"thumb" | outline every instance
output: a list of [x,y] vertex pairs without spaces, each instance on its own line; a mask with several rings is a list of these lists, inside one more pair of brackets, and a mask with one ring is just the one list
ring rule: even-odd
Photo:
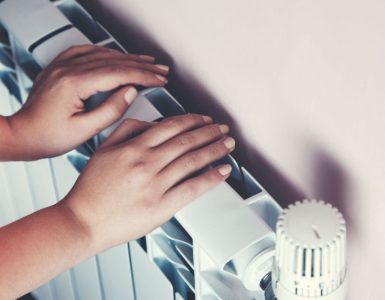
[[111,125],[122,117],[127,110],[129,106],[133,101],[138,94],[136,89],[132,86],[128,86],[120,89],[107,98],[104,102],[95,108],[90,111],[82,113],[79,117],[84,122],[85,127],[90,129],[94,135]]

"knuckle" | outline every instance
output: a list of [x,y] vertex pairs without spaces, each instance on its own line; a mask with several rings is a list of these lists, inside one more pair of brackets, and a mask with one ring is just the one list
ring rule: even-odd
[[205,123],[205,122],[202,115],[196,114],[191,114],[189,115],[193,123],[202,124],[200,123]]
[[205,181],[210,184],[214,184],[218,182],[221,182],[223,178],[223,176],[219,173],[218,169],[212,169],[212,170],[208,172],[206,177]]
[[156,194],[152,193],[142,201],[142,206],[150,212],[155,212],[159,210],[161,203],[161,198]]
[[167,119],[163,121],[164,125],[166,128],[171,130],[178,129],[180,125],[179,124],[178,120],[175,118],[170,118],[168,119]]
[[60,85],[67,86],[77,86],[75,85],[74,85],[78,79],[75,73],[71,72],[71,71],[64,68],[60,68],[55,71],[53,71],[53,76],[56,78]]
[[208,151],[211,157],[218,157],[225,154],[224,149],[225,147],[220,144],[215,144],[208,148]]
[[87,55],[85,55],[78,61],[83,64],[87,64],[91,62],[92,62],[93,54],[91,53]]
[[131,174],[135,174],[137,173],[132,173],[134,169],[137,170],[144,170],[147,165],[146,161],[141,158],[148,156],[146,152],[145,154],[145,149],[140,149],[140,151],[138,151],[138,146],[135,144],[131,143],[127,143],[125,146],[120,149],[120,154],[118,158],[118,159],[121,163],[125,162],[125,164],[129,163],[129,167],[127,169]]
[[[127,164],[127,161],[131,161],[126,171],[127,176],[128,175],[129,179],[133,181],[137,185],[146,187],[147,189],[151,189],[150,185],[151,179],[151,171],[149,163],[148,163],[140,158],[135,157],[135,153],[131,152],[132,153],[126,153],[126,161],[123,163]],[[129,154],[131,154],[131,157],[128,157]]]
[[188,169],[195,169],[197,167],[199,159],[198,155],[195,153],[190,155],[185,159],[184,166]]
[[141,77],[145,77],[150,75],[150,73],[149,72],[142,69],[138,69],[138,72]]
[[197,189],[196,185],[190,184],[186,186],[183,192],[183,197],[187,200],[189,200],[195,198],[198,193],[198,187]]
[[220,133],[219,126],[220,125],[211,125],[208,130],[209,132],[210,137],[215,138],[219,136],[221,132]]
[[107,71],[111,73],[118,74],[123,74],[124,72],[123,68],[121,66],[115,65],[110,65],[107,67]]
[[133,148],[131,146],[127,146],[122,149],[121,150],[119,154],[118,161],[122,163],[126,164],[134,159],[135,152]]
[[67,73],[67,71],[65,67],[58,65],[51,69],[50,73],[50,77],[55,77],[53,78],[59,79],[66,75]]
[[149,73],[142,69],[138,68],[138,67],[133,65],[131,61],[130,64],[130,65],[125,67],[128,69],[132,72],[133,76],[134,76],[138,79],[143,80],[148,78]]
[[182,147],[192,145],[194,143],[194,139],[192,135],[188,133],[182,135],[177,138],[177,144]]
[[137,176],[145,177],[147,174],[149,169],[148,164],[147,162],[140,160],[133,163],[132,168],[133,173],[139,175]]

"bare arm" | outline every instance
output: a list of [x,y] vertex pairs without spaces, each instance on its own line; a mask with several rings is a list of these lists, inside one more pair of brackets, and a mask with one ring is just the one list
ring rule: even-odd
[[61,272],[85,259],[89,256],[95,253],[91,239],[87,232],[74,217],[71,211],[65,209],[59,204],[39,211],[29,216],[23,218],[0,229],[0,299],[14,299],[42,284]]
[[[229,129],[226,125],[214,124],[210,117],[193,114],[169,118],[157,123],[151,123],[129,120],[122,123],[94,154],[69,194],[57,204],[25,217],[0,229],[0,299],[14,299],[24,294],[85,259],[112,246],[141,237],[169,219],[180,209],[203,193],[225,180],[231,171],[231,165],[221,165],[196,175],[198,171],[234,150],[234,140],[227,136]],[[154,71],[160,68],[136,62],[122,62],[122,55],[88,48],[76,48],[64,53],[47,72],[38,77],[39,86],[35,86],[27,103],[21,110],[9,119],[0,118],[0,159],[29,160],[61,154],[83,142],[120,117],[137,94],[131,86],[123,86],[100,107],[90,112],[84,112],[83,100],[98,90],[107,90],[125,84],[162,85],[166,82],[158,78],[160,74],[148,71],[147,67]],[[64,64],[59,63],[75,53],[72,59]],[[109,54],[108,64],[99,60]],[[91,51],[86,58],[79,51]],[[131,70],[138,65],[146,70]]]

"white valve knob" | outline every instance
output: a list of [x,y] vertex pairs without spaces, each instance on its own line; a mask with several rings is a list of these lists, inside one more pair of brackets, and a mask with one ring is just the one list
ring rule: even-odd
[[277,235],[276,254],[272,276],[272,282],[275,295],[278,300],[301,300],[305,299],[342,300],[346,299],[347,287],[346,272],[347,268],[346,257],[346,225],[342,214],[334,207],[321,201],[306,201],[298,202],[284,210],[277,223]]

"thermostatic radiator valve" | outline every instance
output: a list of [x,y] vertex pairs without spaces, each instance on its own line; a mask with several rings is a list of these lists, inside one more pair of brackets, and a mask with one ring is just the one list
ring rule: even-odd
[[322,201],[307,200],[291,205],[283,211],[277,222],[277,234],[276,253],[270,286],[266,290],[267,299],[290,300],[303,300],[307,299],[320,300],[346,300],[347,292],[347,282],[346,278],[347,270],[346,247],[346,224],[342,215],[337,209]]

